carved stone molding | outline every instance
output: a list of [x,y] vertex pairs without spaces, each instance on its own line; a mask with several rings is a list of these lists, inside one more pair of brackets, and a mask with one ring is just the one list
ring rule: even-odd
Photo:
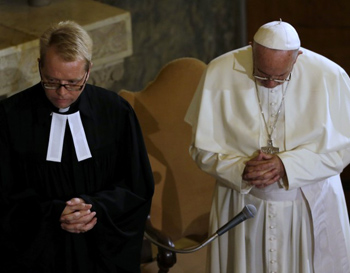
[[26,1],[12,0],[0,2],[0,38],[0,82],[0,96],[9,95],[20,91],[36,83],[40,80],[38,72],[37,59],[39,55],[39,37],[50,24],[65,20],[73,20],[83,26],[89,33],[94,41],[93,60],[93,66],[89,82],[107,88],[113,86],[113,82],[120,80],[124,73],[123,62],[124,58],[132,55],[131,21],[130,12],[91,0],[53,0],[50,5],[42,7],[31,7],[27,5]]

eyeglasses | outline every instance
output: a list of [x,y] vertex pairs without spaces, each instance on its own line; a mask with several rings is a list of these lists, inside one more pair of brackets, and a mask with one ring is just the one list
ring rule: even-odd
[[[82,85],[72,84],[68,84],[54,83],[41,81],[42,84],[45,89],[50,90],[57,90],[62,87],[69,91],[81,91],[85,84],[87,80],[87,76],[88,72],[87,70],[84,77],[84,81]],[[82,79],[78,81],[78,82],[82,81]]]
[[[85,84],[86,84],[88,72],[87,70],[83,78],[77,81],[77,82],[81,82],[83,79],[83,84],[80,85],[76,84],[66,84],[47,82],[41,80],[42,85],[45,89],[50,90],[57,90],[62,87],[69,91],[81,91]],[[42,79],[41,70],[39,65],[39,70],[41,78]]]
[[262,77],[255,75],[253,75],[254,78],[261,81],[273,81],[277,83],[283,83],[287,81],[290,81],[291,79],[291,73],[290,73],[287,78],[283,79],[274,79],[266,77]]

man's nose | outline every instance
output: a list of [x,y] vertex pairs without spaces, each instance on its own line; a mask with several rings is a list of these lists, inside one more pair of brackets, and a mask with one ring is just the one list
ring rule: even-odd
[[272,80],[267,80],[265,81],[264,81],[263,85],[267,88],[273,88],[277,86],[278,85],[280,84]]
[[65,95],[68,91],[69,92],[62,84],[56,91],[57,94],[63,96],[61,95]]

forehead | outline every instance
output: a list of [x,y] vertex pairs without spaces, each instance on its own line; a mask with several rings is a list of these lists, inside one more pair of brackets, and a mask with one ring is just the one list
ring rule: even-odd
[[289,72],[293,66],[294,60],[294,51],[276,50],[270,49],[262,46],[256,43],[253,47],[253,55],[254,69],[268,75],[282,75]]
[[54,48],[49,48],[46,53],[42,65],[42,69],[43,73],[52,77],[69,79],[73,79],[80,78],[86,70],[86,63],[84,60],[66,61],[60,56]]

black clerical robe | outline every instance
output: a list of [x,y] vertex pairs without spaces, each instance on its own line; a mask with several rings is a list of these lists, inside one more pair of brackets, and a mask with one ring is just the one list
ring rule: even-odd
[[[38,84],[5,100],[0,103],[0,239],[0,244],[4,254],[0,256],[0,267],[2,272],[53,272],[65,273],[139,272],[140,252],[146,218],[149,212],[153,190],[153,179],[151,170],[138,121],[131,106],[122,98],[115,93],[87,84],[79,98],[70,108],[69,113],[79,111],[92,157],[78,162],[69,126],[66,128],[61,162],[51,162],[46,160],[52,114],[56,110],[47,99],[42,86]],[[93,206],[91,211],[96,211],[97,223],[91,231],[79,234],[73,234],[61,229],[59,219],[67,200],[78,196]]]

